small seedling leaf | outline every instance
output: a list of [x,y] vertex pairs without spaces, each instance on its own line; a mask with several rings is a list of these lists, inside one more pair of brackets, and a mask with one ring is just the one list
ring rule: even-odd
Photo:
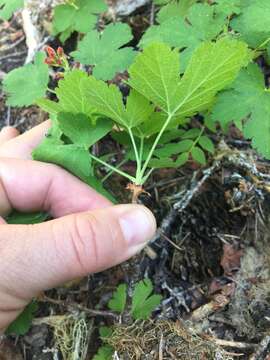
[[127,291],[127,286],[126,284],[122,284],[120,285],[119,285],[113,295],[112,299],[109,301],[108,306],[111,310],[121,313],[124,311],[126,305]]
[[159,306],[162,298],[160,295],[151,295],[153,291],[153,287],[152,283],[150,279],[144,279],[136,284],[132,298],[132,303],[131,314],[134,319],[146,319],[150,317],[152,312]]

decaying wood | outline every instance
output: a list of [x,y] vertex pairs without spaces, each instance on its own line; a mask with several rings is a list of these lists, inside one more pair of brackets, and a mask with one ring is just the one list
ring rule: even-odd
[[151,2],[149,1],[151,0],[120,0],[122,1],[116,0],[110,0],[112,1],[108,1],[110,8],[109,12],[110,12],[112,16],[127,16],[129,15],[137,9]]

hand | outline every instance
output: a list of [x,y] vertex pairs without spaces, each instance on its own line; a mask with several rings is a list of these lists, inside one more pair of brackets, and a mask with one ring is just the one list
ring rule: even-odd
[[[4,128],[0,133],[0,217],[0,285],[0,332],[4,331],[9,324],[15,319],[31,299],[43,291],[79,277],[111,267],[124,261],[141,250],[153,235],[156,229],[155,219],[150,211],[143,206],[135,205],[124,205],[114,206],[106,199],[60,167],[31,160],[31,152],[42,139],[50,126],[50,122],[46,122],[20,136],[14,128]],[[42,210],[50,213],[55,220],[35,225],[7,225],[3,218],[13,209],[23,212],[30,212]]]

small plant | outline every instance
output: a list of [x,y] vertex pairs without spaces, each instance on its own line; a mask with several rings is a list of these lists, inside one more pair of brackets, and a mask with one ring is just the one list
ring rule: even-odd
[[[141,320],[148,319],[153,311],[160,303],[161,299],[161,295],[151,295],[153,291],[153,287],[152,283],[150,279],[147,278],[135,284],[134,289],[132,296],[132,300],[130,312],[131,317],[135,320]],[[123,313],[125,311],[127,303],[127,284],[120,284],[117,288],[107,306],[112,310],[119,313]]]
[[[112,299],[109,301],[108,306],[110,309],[121,314],[126,310],[130,315],[133,320],[145,320],[149,319],[152,313],[160,304],[162,297],[159,295],[153,294],[153,287],[152,283],[150,279],[147,278],[142,280],[135,284],[131,302],[131,308],[127,309],[127,284],[120,284],[117,288],[113,294]],[[99,348],[98,353],[95,355],[94,360],[107,360],[111,359],[114,352],[114,349],[109,345],[105,344]],[[113,332],[113,328],[105,327],[101,327],[99,330],[101,339],[106,343],[106,339],[109,339]]]
[[107,6],[103,0],[66,0],[62,2],[64,3],[55,7],[54,11],[53,24],[53,35],[59,35],[61,41],[64,42],[69,38],[71,34],[75,31],[82,33],[85,33],[93,29],[96,24],[97,20],[97,15],[107,10]]
[[[209,154],[216,150],[209,134],[216,131],[216,123],[226,132],[230,124],[234,123],[262,156],[270,160],[270,95],[262,72],[256,61],[260,55],[269,65],[270,53],[270,4],[268,0],[217,0],[213,1],[181,0],[153,0],[158,10],[155,23],[148,28],[134,48],[135,40],[128,25],[121,23],[109,24],[102,30],[96,27],[98,16],[108,8],[101,0],[67,0],[54,8],[52,32],[64,43],[75,30],[80,33],[78,45],[71,54],[65,54],[61,47],[56,50],[46,47],[47,54],[38,52],[34,62],[12,71],[3,80],[3,88],[7,95],[7,104],[16,107],[36,105],[48,113],[52,121],[52,127],[43,142],[33,153],[33,159],[53,163],[63,167],[112,200],[112,195],[104,189],[103,183],[113,172],[123,176],[129,183],[128,187],[133,193],[133,202],[143,190],[144,185],[154,170],[162,168],[178,168],[191,160],[205,166]],[[12,12],[24,6],[23,0],[0,0],[0,17],[10,19]],[[122,149],[117,154],[96,152],[96,144],[109,135]],[[121,85],[126,86],[124,95],[114,83],[119,72],[122,78]],[[112,305],[124,291],[120,288],[112,301]],[[100,180],[100,167],[108,173]],[[125,167],[126,162],[134,162],[134,167]],[[55,89],[48,86],[56,82]],[[194,118],[198,121],[193,125]]]

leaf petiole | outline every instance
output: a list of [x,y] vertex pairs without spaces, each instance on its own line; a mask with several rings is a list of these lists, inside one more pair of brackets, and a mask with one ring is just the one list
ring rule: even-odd
[[98,162],[111,170],[128,179],[132,182],[136,182],[136,178],[118,169],[118,168],[111,165],[107,163],[90,153],[90,157],[97,162]]

